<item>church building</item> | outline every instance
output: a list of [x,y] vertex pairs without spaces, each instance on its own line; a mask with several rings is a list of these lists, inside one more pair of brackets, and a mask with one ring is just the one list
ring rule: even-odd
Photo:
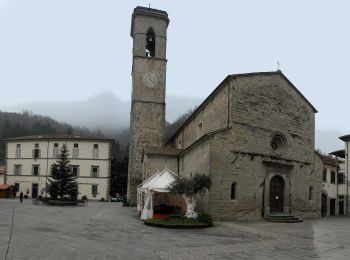
[[197,211],[209,212],[216,220],[255,220],[273,213],[293,214],[301,218],[320,217],[322,180],[322,161],[315,152],[315,115],[317,111],[313,106],[281,71],[248,73],[228,75],[196,109],[169,140],[164,140],[166,76],[166,45],[169,20],[167,12],[143,7],[136,7],[132,16],[131,35],[133,40],[132,93],[129,162],[128,198],[132,205],[136,205],[137,195],[137,186],[155,173],[167,168],[179,176],[191,177],[197,173],[211,175],[212,186],[208,194],[197,202]]

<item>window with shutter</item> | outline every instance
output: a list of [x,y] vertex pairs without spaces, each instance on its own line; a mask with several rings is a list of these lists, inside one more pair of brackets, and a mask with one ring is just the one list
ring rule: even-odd
[[93,151],[92,155],[92,159],[99,159],[99,149],[98,148],[94,148]]
[[15,158],[21,158],[21,144],[17,144],[16,147]]
[[331,181],[330,182],[334,184],[336,180],[336,175],[335,171],[331,171]]
[[99,175],[99,167],[97,166],[91,166],[91,177],[98,177]]
[[79,148],[73,148],[73,151],[72,158],[79,158]]
[[94,184],[90,187],[92,187],[91,194],[92,192],[93,197],[97,197],[96,196],[98,193],[98,185]]
[[76,165],[72,166],[72,174],[77,177],[79,177],[79,169],[80,167]]
[[40,170],[39,165],[33,165],[32,168],[32,175],[37,176],[41,175],[40,174]]
[[14,175],[21,175],[22,171],[22,166],[20,165],[14,165]]

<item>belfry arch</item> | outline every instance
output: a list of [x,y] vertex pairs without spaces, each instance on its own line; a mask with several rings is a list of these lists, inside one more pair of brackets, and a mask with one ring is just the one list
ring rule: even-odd
[[155,57],[156,39],[155,34],[152,28],[149,28],[146,35],[146,56],[149,57]]

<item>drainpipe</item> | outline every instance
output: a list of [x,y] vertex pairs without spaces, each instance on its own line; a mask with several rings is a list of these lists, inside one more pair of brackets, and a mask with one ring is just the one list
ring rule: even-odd
[[338,188],[339,182],[338,183],[339,178],[338,176],[339,172],[339,168],[337,165],[336,172],[336,204],[337,202],[336,208],[338,208],[338,216],[339,214],[339,192]]
[[47,198],[47,194],[48,180],[48,168],[49,162],[48,164],[49,156],[49,140],[47,140],[47,153],[46,160],[47,158],[46,173],[46,178],[45,183],[46,181],[45,185],[46,183],[45,191],[45,195]]
[[346,142],[346,216],[348,216],[348,183],[349,185],[348,176],[349,163],[348,154],[348,139]]

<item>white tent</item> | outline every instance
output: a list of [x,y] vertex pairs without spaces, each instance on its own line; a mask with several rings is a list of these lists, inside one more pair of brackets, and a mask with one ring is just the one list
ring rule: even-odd
[[[157,172],[138,186],[137,191],[138,194],[137,199],[137,210],[142,212],[141,215],[141,219],[145,219],[152,218],[153,214],[153,194],[156,192],[162,193],[169,192],[168,186],[176,180],[177,175],[173,172],[167,168],[161,172]],[[144,205],[142,205],[142,199],[144,195],[145,197]]]

